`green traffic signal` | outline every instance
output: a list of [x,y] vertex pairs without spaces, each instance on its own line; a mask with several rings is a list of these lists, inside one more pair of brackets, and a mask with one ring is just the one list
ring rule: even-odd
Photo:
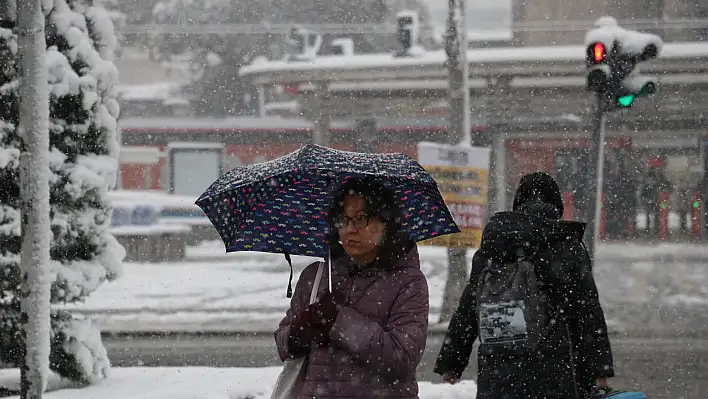
[[635,99],[635,95],[631,94],[630,95],[626,95],[618,97],[617,102],[621,107],[630,107]]
[[656,93],[656,86],[653,82],[649,82],[643,86],[639,91],[634,93],[618,96],[616,101],[618,106],[622,108],[632,107],[634,100],[638,97],[648,96]]
[[644,85],[640,91],[638,95],[641,96],[648,96],[652,94],[656,93],[656,87],[653,83],[649,83],[645,85]]

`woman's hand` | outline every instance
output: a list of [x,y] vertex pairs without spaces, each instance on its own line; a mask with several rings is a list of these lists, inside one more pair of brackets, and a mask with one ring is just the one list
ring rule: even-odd
[[289,339],[292,345],[299,347],[307,348],[316,343],[324,343],[326,334],[323,328],[322,320],[323,314],[321,303],[315,303],[305,307],[303,310],[294,317],[290,325],[290,330]]
[[308,347],[314,344],[325,346],[328,342],[328,335],[334,323],[344,301],[344,297],[336,292],[332,294],[328,292],[321,297],[319,301],[307,306],[299,313],[294,318],[290,326],[290,339],[293,344],[302,347]]
[[328,333],[331,329],[341,308],[345,301],[345,297],[336,291],[333,293],[328,292],[324,294],[316,304],[320,306],[319,310],[321,318],[321,322],[325,331]]

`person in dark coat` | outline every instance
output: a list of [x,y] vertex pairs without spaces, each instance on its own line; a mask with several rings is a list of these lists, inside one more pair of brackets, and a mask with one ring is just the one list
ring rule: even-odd
[[434,369],[448,383],[456,383],[466,368],[478,333],[476,299],[480,276],[490,261],[506,263],[515,261],[520,253],[527,253],[532,248],[532,258],[540,280],[544,283],[552,302],[551,307],[559,317],[547,327],[546,343],[536,352],[501,351],[481,344],[478,355],[478,399],[585,399],[591,396],[595,388],[607,388],[607,379],[614,376],[613,361],[604,314],[601,307],[587,252],[581,241],[586,226],[582,223],[561,221],[563,206],[558,186],[552,177],[544,173],[533,173],[522,178],[513,203],[513,212],[501,212],[494,215],[484,229],[480,250],[474,255],[470,279],[451,321]]

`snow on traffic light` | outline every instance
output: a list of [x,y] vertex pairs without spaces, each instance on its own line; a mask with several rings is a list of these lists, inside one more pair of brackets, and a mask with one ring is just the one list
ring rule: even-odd
[[586,33],[586,81],[588,90],[603,95],[606,100],[604,105],[607,111],[631,107],[636,98],[653,94],[657,91],[657,81],[652,77],[644,76],[635,70],[639,63],[649,61],[657,57],[663,46],[663,41],[656,35],[627,30],[620,27],[615,19],[610,17],[602,17],[596,21],[595,28]]

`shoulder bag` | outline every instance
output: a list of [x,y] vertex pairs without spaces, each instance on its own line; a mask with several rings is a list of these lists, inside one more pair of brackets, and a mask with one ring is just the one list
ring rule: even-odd
[[[305,380],[307,367],[307,360],[310,355],[306,355],[300,358],[286,360],[282,370],[277,380],[272,394],[270,399],[293,399],[298,395]],[[317,295],[324,268],[324,262],[319,263],[317,272],[310,297],[309,304],[315,303],[317,299]]]

